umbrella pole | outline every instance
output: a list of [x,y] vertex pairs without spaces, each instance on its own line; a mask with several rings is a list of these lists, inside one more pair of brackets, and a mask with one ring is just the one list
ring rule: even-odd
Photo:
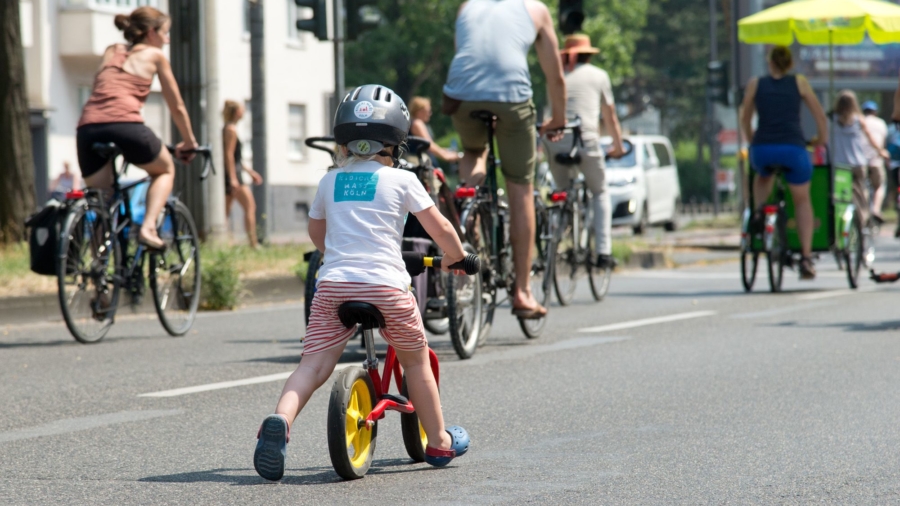
[[[834,107],[834,67],[833,44],[833,29],[829,29],[829,104],[825,109],[826,111]],[[830,119],[828,151],[828,161],[830,165],[834,135],[834,113]]]

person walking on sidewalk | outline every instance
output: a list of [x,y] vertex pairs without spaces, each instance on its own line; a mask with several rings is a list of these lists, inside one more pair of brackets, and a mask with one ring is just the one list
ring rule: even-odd
[[237,123],[243,118],[245,110],[242,104],[232,100],[226,100],[222,113],[225,124],[223,128],[223,149],[225,172],[226,217],[230,219],[230,212],[233,204],[236,200],[243,209],[245,230],[247,234],[250,247],[256,249],[258,241],[256,227],[256,205],[250,184],[261,185],[263,180],[260,174],[251,168],[244,165],[242,157],[242,145],[237,132]]
[[[611,231],[612,213],[605,175],[605,152],[600,143],[600,118],[602,118],[604,129],[612,138],[612,148],[609,155],[617,158],[624,154],[621,129],[615,108],[615,103],[609,76],[607,72],[589,63],[592,56],[600,52],[592,46],[588,35],[568,35],[561,53],[564,65],[567,96],[566,115],[568,119],[581,118],[583,147],[579,148],[581,160],[578,168],[591,192],[594,215],[593,227],[597,238],[595,255],[596,265],[602,269],[615,267],[615,262],[611,254]],[[546,143],[550,169],[558,188],[566,188],[570,183],[569,167],[556,161],[556,154],[570,152],[575,138],[570,131],[559,141]]]
[[[451,63],[444,93],[442,112],[450,115],[465,152],[459,164],[460,181],[471,186],[479,185],[486,177],[487,129],[483,122],[469,116],[475,110],[489,110],[497,116],[496,138],[509,197],[510,231],[516,280],[529,279],[535,231],[535,215],[533,199],[533,183],[536,153],[535,131],[536,115],[527,58],[531,45],[535,46],[539,62],[547,80],[547,86],[554,116],[542,128],[541,133],[554,132],[554,141],[561,137],[560,129],[565,125],[565,84],[553,21],[547,6],[537,0],[471,0],[461,5],[456,22],[456,53]],[[513,311],[519,318],[542,318],[548,311],[535,300],[529,283],[518,283],[512,301]]]

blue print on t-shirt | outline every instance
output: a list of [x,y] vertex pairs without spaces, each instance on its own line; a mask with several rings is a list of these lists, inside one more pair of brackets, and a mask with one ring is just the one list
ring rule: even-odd
[[378,173],[365,173],[339,173],[336,177],[334,191],[334,202],[355,201],[374,201],[378,179]]

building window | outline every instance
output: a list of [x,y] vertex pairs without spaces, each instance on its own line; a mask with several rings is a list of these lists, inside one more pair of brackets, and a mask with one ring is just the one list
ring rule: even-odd
[[306,136],[306,111],[304,105],[297,105],[289,104],[288,127],[289,142],[288,149],[288,153],[289,159],[301,161],[305,158],[304,140]]
[[293,0],[286,0],[287,4],[287,40],[289,45],[296,47],[303,47],[303,32],[297,28],[296,24],[298,19],[301,19],[301,15],[308,18],[311,14],[311,10],[307,8],[297,6],[296,2]]

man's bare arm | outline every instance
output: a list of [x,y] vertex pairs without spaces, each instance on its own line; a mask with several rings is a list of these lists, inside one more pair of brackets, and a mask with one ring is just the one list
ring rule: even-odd
[[549,97],[553,113],[551,120],[543,125],[541,132],[543,134],[549,131],[561,129],[566,124],[566,90],[562,64],[559,52],[559,43],[553,25],[552,18],[549,11],[545,5],[534,0],[530,0],[527,4],[528,8],[536,27],[537,35],[535,47],[540,65],[546,78]]

